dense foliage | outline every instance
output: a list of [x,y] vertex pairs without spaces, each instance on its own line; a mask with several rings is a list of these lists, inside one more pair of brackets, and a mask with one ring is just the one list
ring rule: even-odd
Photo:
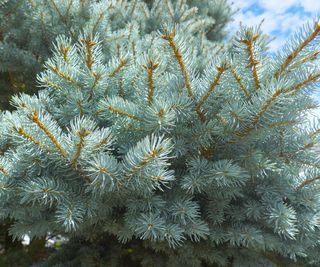
[[132,31],[140,36],[158,29],[164,21],[171,23],[180,23],[191,29],[193,33],[199,36],[205,34],[207,39],[211,41],[210,46],[216,45],[216,41],[221,41],[225,34],[224,27],[230,19],[232,12],[226,0],[202,1],[197,0],[169,1],[141,1],[133,0],[129,1],[107,0],[0,0],[0,88],[0,108],[10,109],[9,100],[12,94],[23,91],[31,93],[36,91],[36,74],[40,71],[45,60],[52,55],[53,43],[59,34],[64,34],[77,41],[79,34],[85,29],[93,34],[99,33],[100,38],[106,43],[111,43],[115,45],[122,42],[129,37]]
[[[275,57],[267,52],[268,38],[257,28],[242,27],[227,45],[215,43],[210,26],[215,23],[208,16],[202,21],[196,16],[210,13],[207,5],[197,0],[200,12],[188,7],[185,1],[158,1],[146,4],[140,1],[110,1],[119,7],[117,15],[106,13],[110,23],[103,23],[100,18],[101,6],[88,17],[90,22],[80,30],[77,43],[71,35],[59,35],[54,42],[53,56],[46,61],[37,79],[42,89],[35,95],[20,94],[11,99],[15,110],[2,112],[0,119],[0,194],[1,216],[14,218],[15,222],[10,231],[14,237],[20,238],[27,233],[32,237],[42,237],[49,233],[60,233],[71,237],[69,244],[39,266],[125,266],[129,260],[133,265],[150,266],[316,266],[320,265],[319,250],[320,200],[319,185],[320,175],[317,149],[319,138],[319,120],[309,122],[305,115],[319,105],[309,94],[316,88],[320,75],[318,58],[320,25],[318,21],[303,27]],[[143,13],[148,14],[148,20],[138,20]],[[173,19],[166,24],[159,23],[168,17]],[[94,31],[101,24],[104,30]],[[53,6],[52,11],[62,10]],[[216,1],[207,2],[216,5]]]

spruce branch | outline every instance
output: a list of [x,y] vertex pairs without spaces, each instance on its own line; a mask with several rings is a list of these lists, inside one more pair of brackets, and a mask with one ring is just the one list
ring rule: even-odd
[[108,8],[107,9],[99,13],[98,19],[97,20],[93,27],[92,32],[95,33],[96,33],[97,29],[97,28],[99,24],[103,19],[105,15],[106,11]]
[[121,76],[119,79],[119,96],[123,98],[124,93],[123,90],[124,92],[123,85],[123,79]]
[[238,73],[236,72],[235,68],[232,68],[231,71],[232,74],[239,85],[241,90],[245,93],[246,97],[250,97],[250,95],[247,90],[245,86],[242,81],[242,79]]
[[171,0],[165,0],[165,1],[167,8],[168,12],[172,19],[174,19],[174,10],[172,6]]
[[59,9],[56,4],[54,0],[50,0],[50,1],[52,4],[55,10],[61,19],[61,21],[65,23],[66,25],[66,18],[64,17]]
[[61,51],[63,55],[63,58],[66,63],[68,63],[68,53],[70,49],[69,47],[61,47]]
[[63,157],[66,158],[67,158],[67,153],[60,143],[58,141],[45,125],[39,120],[37,111],[35,110],[34,109],[32,116],[32,121],[48,136],[51,141],[55,146]]
[[108,104],[107,109],[112,112],[123,116],[128,117],[135,120],[141,121],[143,120],[138,117],[125,111],[111,105],[109,105]]
[[174,40],[175,34],[176,34],[175,29],[171,32],[170,34],[168,30],[165,35],[162,35],[162,38],[167,41],[170,46],[172,49],[175,57],[180,67],[180,69],[184,78],[185,83],[188,93],[189,97],[193,97],[193,94],[189,77],[183,58],[181,51],[180,52],[179,48]]
[[69,0],[69,1],[66,12],[65,17],[68,18],[70,12],[71,6],[72,8],[73,2],[75,0]]
[[239,41],[243,43],[247,46],[247,52],[249,56],[249,64],[252,71],[253,76],[255,84],[257,91],[261,87],[259,78],[256,67],[259,62],[255,59],[254,54],[253,47],[255,42],[259,36],[258,34],[253,36],[251,32],[247,32],[248,39],[244,39]]
[[305,38],[302,43],[301,43],[287,56],[285,60],[281,65],[277,71],[276,71],[274,76],[277,78],[279,78],[292,61],[293,61],[302,50],[317,37],[320,32],[320,24],[319,22],[315,22],[314,29],[310,34],[310,35]]
[[56,66],[54,66],[50,64],[48,64],[48,67],[55,73],[59,76],[81,89],[82,87],[81,83],[73,78],[73,77],[62,71]]
[[102,77],[102,75],[95,72],[92,73],[92,74],[94,78],[94,80],[93,84],[91,88],[93,90],[95,89],[99,81]]
[[269,124],[268,125],[269,128],[274,128],[286,126],[293,125],[297,123],[297,121],[295,120],[289,120],[285,121],[282,121],[276,122]]
[[[127,178],[130,179],[142,169],[149,163],[153,161],[153,160],[164,152],[164,148],[161,146],[162,147],[152,149],[152,150],[143,157],[139,163],[134,166],[133,167],[126,175]],[[153,175],[152,177],[154,177]]]
[[320,51],[315,51],[317,52],[312,52],[312,53],[307,55],[299,61],[291,66],[293,67],[292,68],[298,67],[309,61],[313,61],[313,60],[317,59],[320,53]]
[[16,132],[26,139],[32,142],[41,148],[44,148],[49,151],[51,150],[45,145],[43,143],[36,139],[30,134],[25,131],[22,127],[17,127],[19,128],[15,128]]
[[276,100],[281,94],[283,91],[282,87],[281,89],[277,89],[268,100],[264,103],[259,111],[260,112],[257,112],[252,121],[251,125],[248,127],[243,131],[239,131],[235,133],[235,135],[241,138],[243,138],[249,135],[256,127],[264,113],[269,109]]
[[202,111],[201,108],[202,106],[209,97],[211,94],[215,89],[218,84],[221,77],[224,72],[230,68],[231,67],[227,64],[223,64],[220,66],[216,66],[216,68],[218,71],[218,72],[211,84],[207,92],[205,93],[197,104],[196,107],[196,111],[200,120],[203,122],[205,121],[205,116]]
[[83,18],[85,18],[85,0],[80,0],[81,2],[81,13]]
[[82,39],[81,42],[85,45],[86,49],[87,58],[86,60],[87,66],[89,70],[92,70],[92,47],[96,45],[97,43],[93,41],[90,39]]
[[[172,180],[171,173],[162,168],[169,164],[164,161],[169,158],[168,154],[172,151],[172,147],[169,139],[164,139],[163,135],[159,137],[154,135],[146,137],[137,143],[137,145],[129,150],[124,159],[123,163],[125,172],[125,176],[128,181],[131,181],[133,177],[139,177],[140,175],[148,177],[154,177],[156,176],[163,177],[166,178],[160,182],[164,183],[168,180]],[[153,173],[149,173],[148,168],[152,167],[152,164],[157,164],[158,167],[151,172]],[[165,175],[155,175],[157,173]],[[150,180],[154,180],[154,178]]]
[[284,92],[287,92],[295,94],[296,93],[300,90],[304,88],[312,83],[319,81],[320,75],[320,73],[312,73],[308,75],[306,79],[299,83],[294,85],[294,86],[289,87],[288,89],[284,90]]
[[76,145],[76,152],[74,157],[71,162],[71,164],[75,167],[80,156],[82,148],[84,147],[85,137],[87,137],[91,132],[85,129],[80,129],[77,133],[79,137],[79,141]]
[[105,189],[109,191],[114,190],[115,186],[123,184],[119,181],[120,168],[118,162],[115,158],[110,155],[106,153],[100,153],[88,161],[88,165],[85,169],[89,179],[89,183],[88,190],[98,191],[102,195]]
[[320,180],[320,174],[319,176],[315,176],[314,178],[307,179],[302,182],[301,184],[296,187],[296,190],[300,190],[304,187],[308,185],[313,183],[314,182],[318,180]]
[[148,104],[151,105],[153,101],[153,93],[154,89],[153,80],[153,74],[154,70],[156,70],[159,64],[155,63],[154,62],[150,60],[148,63],[143,65],[143,67],[147,70],[148,74]]
[[132,54],[133,62],[136,63],[136,56],[137,58],[136,53],[137,55],[136,49],[136,45],[134,41],[132,41],[131,44],[132,50]]
[[312,138],[314,138],[318,135],[320,134],[320,128],[319,128],[315,130],[309,134]]
[[118,65],[110,74],[109,72],[109,78],[111,78],[115,76],[125,65],[126,63],[127,65],[127,60],[122,58],[121,57]]

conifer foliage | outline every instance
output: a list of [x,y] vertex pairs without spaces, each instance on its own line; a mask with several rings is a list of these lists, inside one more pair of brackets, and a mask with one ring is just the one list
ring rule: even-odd
[[[126,266],[119,256],[125,248],[133,261],[138,259],[140,266],[319,266],[320,208],[319,180],[320,175],[317,148],[319,140],[319,121],[308,122],[305,114],[318,106],[310,94],[318,84],[320,73],[318,59],[320,23],[316,21],[303,27],[275,57],[267,53],[268,38],[259,29],[242,26],[225,48],[218,47],[213,41],[211,28],[204,23],[203,28],[193,27],[188,21],[198,21],[192,7],[188,7],[186,1],[143,1],[126,2],[129,7],[142,6],[149,19],[144,25],[127,15],[127,9],[122,9],[123,1],[116,1],[123,16],[110,19],[114,25],[124,25],[124,31],[108,28],[110,39],[92,29],[100,15],[92,12],[92,23],[79,32],[78,42],[68,35],[60,35],[55,39],[53,55],[45,63],[36,80],[43,89],[36,95],[19,94],[13,97],[12,104],[16,110],[2,112],[0,119],[0,193],[1,217],[12,217],[15,221],[10,233],[18,239],[27,233],[32,237],[46,236],[47,232],[64,234],[82,242],[71,243],[40,266],[79,266],[79,262],[88,266]],[[117,245],[104,251],[100,238],[107,235],[116,239]],[[199,9],[209,15],[209,5],[217,6],[220,2],[208,1],[208,6],[197,1],[189,1],[199,3]],[[158,26],[156,18],[172,16],[172,23]],[[140,257],[131,252],[139,243]],[[168,8],[157,9],[157,4]]]
[[[10,95],[22,91],[31,93],[36,91],[36,75],[42,68],[43,64],[52,54],[53,43],[56,37],[61,34],[66,35],[76,42],[80,33],[85,29],[95,34],[99,33],[102,41],[115,44],[124,39],[130,40],[130,36],[135,33],[142,35],[158,29],[164,21],[183,24],[202,38],[204,42],[210,39],[210,45],[215,46],[216,41],[221,41],[225,34],[224,27],[231,17],[232,11],[226,0],[203,1],[187,0],[171,1],[111,0],[0,0],[0,79],[1,93],[0,108],[10,108],[9,103]],[[109,46],[105,46],[105,52],[109,51]]]

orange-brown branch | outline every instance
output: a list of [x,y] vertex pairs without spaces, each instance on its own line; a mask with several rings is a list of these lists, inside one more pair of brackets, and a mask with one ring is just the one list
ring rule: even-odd
[[153,73],[156,68],[157,70],[158,64],[156,63],[151,62],[153,61],[148,61],[150,62],[146,65],[143,65],[143,67],[147,70],[148,74],[148,104],[151,105],[153,101],[153,93],[154,89],[153,80]]
[[293,60],[293,59],[297,57],[297,56],[311,41],[315,39],[320,32],[320,23],[318,22],[316,22],[314,31],[297,47],[287,56],[285,60],[282,64],[279,69],[275,74],[276,79],[277,78],[281,77],[280,76],[288,66]]
[[210,86],[208,91],[207,92],[200,100],[196,106],[196,111],[201,121],[203,122],[205,121],[205,117],[201,109],[202,106],[209,97],[216,87],[217,86],[222,74],[227,70],[227,68],[217,67],[218,72],[216,76],[212,82]]
[[93,28],[92,32],[95,33],[96,31],[96,29],[100,22],[103,18],[105,14],[105,11],[104,11],[100,13],[98,18]]
[[46,147],[43,143],[39,141],[34,138],[21,127],[20,127],[16,129],[19,134],[25,138],[29,140],[35,144],[42,148],[45,148]]
[[84,145],[84,141],[85,137],[89,135],[90,133],[91,132],[86,130],[82,130],[78,132],[78,134],[80,139],[79,141],[76,145],[76,152],[74,157],[72,161],[71,160],[71,164],[75,167],[78,160],[81,154],[82,149]]
[[140,170],[155,158],[164,150],[163,147],[158,148],[160,149],[154,149],[149,153],[135,166],[134,166],[126,176],[126,177],[130,179],[133,176]]
[[85,0],[81,0],[81,9],[82,17],[85,18],[85,9],[84,4],[85,6]]
[[120,76],[119,81],[119,96],[122,97],[123,97],[123,80]]
[[92,68],[92,47],[96,45],[97,44],[93,41],[89,39],[84,39],[80,41],[86,46],[86,48],[87,57],[86,61],[88,69],[91,70]]
[[68,57],[67,59],[69,48],[70,47],[63,47],[62,46],[61,51],[63,55],[63,58],[66,63],[68,62]]
[[74,79],[70,76],[67,74],[63,72],[56,66],[48,65],[49,68],[55,73],[64,79],[70,82],[78,87],[81,87],[81,85],[78,81]]
[[34,111],[33,113],[32,120],[49,138],[51,141],[56,147],[64,158],[67,158],[67,152],[66,152],[58,141],[45,125],[39,120],[38,116],[37,111]]
[[239,76],[235,70],[236,69],[232,69],[231,72],[238,83],[241,89],[245,94],[248,98],[250,96],[246,88],[245,89],[245,85],[242,82],[242,80],[240,76]]
[[320,134],[320,128],[316,129],[318,130],[313,131],[310,135],[311,137],[315,137],[316,135]]
[[115,76],[125,65],[127,62],[125,59],[120,59],[119,65],[109,74],[109,78],[111,78]]
[[179,49],[173,39],[174,39],[175,32],[173,32],[173,33],[165,35],[162,36],[162,38],[166,40],[169,44],[173,51],[175,57],[180,67],[180,69],[183,75],[185,84],[188,92],[188,94],[191,98],[193,95],[191,85],[189,78],[182,55]]
[[259,62],[254,58],[253,45],[253,44],[259,36],[257,35],[247,40],[241,40],[242,43],[246,44],[249,57],[249,61],[250,67],[252,70],[254,80],[255,84],[257,90],[260,89],[260,81],[258,75],[256,66]]
[[132,43],[132,55],[134,63],[136,62],[136,47],[134,41],[132,41],[131,45]]
[[92,73],[94,77],[94,82],[92,86],[92,89],[94,89],[98,83],[98,82],[101,78],[101,75],[95,72]]
[[109,140],[107,138],[103,138],[95,147],[95,149],[97,149],[101,147],[101,146],[109,143]]
[[299,65],[301,65],[306,62],[310,60],[311,61],[316,59],[320,53],[320,51],[317,51],[313,53],[309,55],[308,55],[301,60],[299,61]]
[[141,121],[141,119],[134,115],[122,110],[117,108],[110,105],[107,108],[112,112],[117,113],[123,116],[130,117],[128,118],[134,119],[140,121]]
[[282,89],[279,89],[275,91],[271,98],[266,101],[260,110],[255,116],[250,127],[246,128],[244,131],[240,132],[236,132],[236,135],[239,137],[244,137],[251,133],[254,130],[260,119],[263,115],[271,106],[274,102],[280,95],[282,93]]
[[296,123],[296,121],[294,120],[290,120],[288,121],[283,121],[272,123],[268,125],[269,128],[273,128],[278,127],[291,125]]
[[300,190],[301,189],[307,185],[308,185],[318,180],[320,180],[320,176],[316,176],[316,177],[309,179],[307,179],[300,184],[296,189],[296,190]]
[[295,93],[302,89],[308,85],[313,82],[316,82],[320,77],[320,73],[316,74],[311,74],[303,81],[285,90],[285,92],[288,92]]

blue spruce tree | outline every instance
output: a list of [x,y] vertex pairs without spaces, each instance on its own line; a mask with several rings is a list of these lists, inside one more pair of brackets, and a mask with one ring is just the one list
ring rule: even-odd
[[[225,36],[224,27],[231,17],[232,11],[226,0],[205,1],[185,0],[161,1],[111,0],[0,0],[0,78],[1,94],[0,107],[8,109],[10,95],[22,91],[31,93],[36,91],[36,74],[42,70],[43,63],[52,55],[53,43],[56,37],[61,34],[68,35],[75,43],[80,33],[85,29],[95,34],[99,33],[100,39],[106,43],[115,45],[132,34],[144,35],[158,29],[164,21],[172,23],[180,23],[193,28],[193,32],[201,38],[206,35],[203,41],[215,47]],[[109,46],[105,46],[104,52],[108,51]]]
[[[37,78],[42,89],[35,95],[20,94],[12,98],[13,112],[5,111],[1,113],[0,142],[0,194],[1,216],[13,218],[15,222],[10,231],[15,238],[20,238],[26,233],[33,238],[44,236],[49,232],[70,237],[70,243],[39,266],[220,266],[233,267],[268,266],[319,266],[320,209],[318,144],[319,140],[319,121],[308,122],[305,115],[319,104],[309,95],[318,85],[320,74],[318,58],[320,25],[318,20],[304,27],[273,57],[267,51],[269,39],[259,29],[242,26],[229,43],[222,47],[214,43],[214,33],[207,17],[204,24],[191,24],[199,21],[193,8],[188,8],[185,1],[127,2],[129,6],[143,6],[149,20],[131,19],[121,5],[124,1],[113,1],[119,4],[122,17],[109,15],[111,23],[122,25],[124,30],[109,28],[107,39],[102,31],[94,32],[91,24],[79,31],[78,42],[70,35],[59,35],[54,42],[53,56],[47,60]],[[208,1],[208,7],[200,1],[189,1],[199,5],[200,14],[210,14],[210,4],[218,5],[216,1]],[[173,17],[167,24],[159,23],[167,17]]]

